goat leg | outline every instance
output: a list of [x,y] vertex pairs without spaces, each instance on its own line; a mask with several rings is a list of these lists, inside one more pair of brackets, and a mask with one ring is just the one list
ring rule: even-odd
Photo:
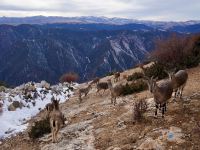
[[114,105],[116,105],[116,96],[114,99]]
[[155,115],[157,118],[157,109],[159,108],[158,104],[156,104]]
[[165,108],[166,107],[162,107],[162,118],[164,118]]
[[167,107],[165,102],[164,107],[165,113],[167,111]]
[[165,111],[166,107],[166,103],[165,103],[161,106],[162,108],[162,118],[164,118]]
[[182,88],[181,86],[180,93],[180,99],[182,96],[184,86]]
[[113,104],[113,97],[111,97],[111,104]]

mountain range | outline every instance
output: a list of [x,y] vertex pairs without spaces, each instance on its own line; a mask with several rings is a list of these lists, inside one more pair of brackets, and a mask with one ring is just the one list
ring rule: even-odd
[[75,72],[79,74],[80,78],[79,83],[98,76],[103,76],[108,73],[114,71],[120,71],[128,69],[140,62],[153,50],[155,41],[158,39],[168,38],[171,34],[176,33],[182,36],[200,32],[200,21],[176,22],[162,22],[142,21],[116,18],[94,17],[73,17],[69,18],[61,17],[53,17],[35,16],[37,17],[15,18],[0,17],[0,80],[4,81],[12,85],[18,85],[30,81],[35,81],[46,80],[51,83],[56,83],[61,75],[66,72]]

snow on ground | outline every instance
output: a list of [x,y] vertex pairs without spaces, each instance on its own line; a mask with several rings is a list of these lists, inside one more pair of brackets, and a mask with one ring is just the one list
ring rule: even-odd
[[[36,89],[34,93],[32,91],[31,95],[33,96],[35,92],[36,94],[37,92],[37,97],[35,98],[28,99],[24,97],[22,90],[20,91],[15,89],[18,89],[16,88],[11,90],[10,88],[8,92],[1,92],[0,94],[0,98],[1,96],[0,102],[3,103],[2,112],[0,112],[0,118],[1,122],[0,131],[0,139],[2,139],[23,131],[27,128],[28,125],[27,120],[32,119],[30,118],[36,115],[36,114],[40,112],[41,109],[44,109],[46,104],[51,102],[51,99],[53,95],[56,99],[60,99],[60,103],[64,102],[69,99],[68,95],[69,96],[73,95],[73,93],[67,86],[59,85],[55,85],[53,90],[46,90],[45,88],[37,87],[36,85]],[[8,108],[13,102],[13,101],[17,101],[21,103],[23,107],[19,108],[18,108],[14,111],[9,111]],[[76,85],[72,86],[75,87]],[[56,88],[56,93],[55,91]],[[41,92],[44,91],[46,92]]]

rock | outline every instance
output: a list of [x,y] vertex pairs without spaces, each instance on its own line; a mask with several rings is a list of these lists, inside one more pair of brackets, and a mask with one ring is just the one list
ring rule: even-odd
[[127,145],[123,145],[121,148],[121,150],[133,150],[133,146],[129,145],[131,144],[125,144]]
[[13,103],[8,106],[8,110],[10,111],[14,111],[18,108],[22,108],[22,103],[21,103],[18,101],[13,101]]
[[126,127],[125,122],[123,121],[118,121],[117,126],[117,127],[121,129],[125,129]]
[[5,92],[6,88],[4,86],[0,86],[0,92]]
[[41,85],[43,88],[50,89],[50,84],[47,82],[43,80],[42,82],[41,80]]
[[151,139],[153,138],[148,138],[136,149],[143,150],[148,150],[152,149],[153,150],[153,149],[158,150],[156,149],[160,150],[164,150],[164,148],[159,142],[159,141]]
[[167,134],[167,140],[171,142],[177,142],[175,143],[180,144],[184,142],[183,138],[182,140],[183,135],[182,130],[180,128],[172,126],[171,128],[170,126],[170,129]]
[[129,138],[131,143],[136,143],[136,142],[138,138],[138,134],[134,133],[133,133],[127,138]]
[[13,132],[14,130],[15,132],[15,129],[11,129],[9,128],[5,133],[5,134],[9,134]]
[[121,150],[121,148],[112,146],[106,149],[107,150]]
[[14,89],[17,90],[21,91],[25,89],[25,84],[23,84],[19,86]]
[[121,150],[121,148],[117,147],[112,150]]
[[139,139],[142,139],[144,136],[145,138],[145,136],[151,129],[151,127],[146,127],[140,134]]
[[27,83],[25,86],[24,90],[27,91],[36,91],[36,88],[34,83]]

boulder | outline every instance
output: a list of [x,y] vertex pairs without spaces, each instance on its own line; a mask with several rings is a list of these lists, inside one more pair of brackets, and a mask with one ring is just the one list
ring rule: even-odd
[[165,149],[162,144],[159,140],[153,140],[152,138],[148,138],[136,149],[141,150],[152,150],[150,149],[154,150],[155,148],[155,150],[159,149],[160,150],[164,150]]
[[27,83],[26,85],[25,83],[25,88],[24,89],[26,92],[31,91],[36,91],[36,88],[34,83]]
[[0,86],[0,92],[5,92],[6,88],[4,86]]
[[43,80],[42,82],[41,80],[41,85],[43,88],[50,89],[50,84],[47,82]]
[[18,90],[21,91],[25,89],[25,84],[23,84],[21,85],[16,87],[15,90],[18,91]]
[[18,101],[13,101],[12,104],[9,105],[8,108],[9,111],[14,111],[18,108],[22,108],[23,104]]

